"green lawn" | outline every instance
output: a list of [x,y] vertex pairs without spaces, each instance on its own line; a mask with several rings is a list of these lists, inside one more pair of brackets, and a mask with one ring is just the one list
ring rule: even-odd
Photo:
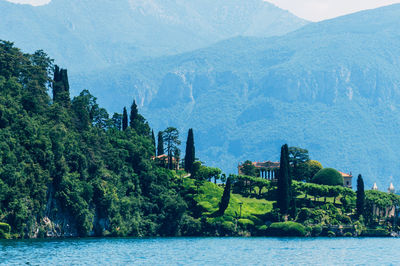
[[[238,194],[231,194],[230,203],[223,217],[211,218],[212,214],[218,210],[218,205],[221,199],[224,188],[210,182],[204,182],[202,186],[199,189],[199,193],[193,197],[206,211],[202,214],[210,217],[208,219],[210,222],[221,219],[228,222],[234,222],[238,218],[239,218],[238,222],[244,224],[259,224],[263,222],[257,217],[271,211],[273,202],[262,199],[248,198],[242,196]],[[194,180],[188,178],[184,178],[184,185],[195,187],[195,183]],[[240,209],[240,203],[242,203],[242,207]]]

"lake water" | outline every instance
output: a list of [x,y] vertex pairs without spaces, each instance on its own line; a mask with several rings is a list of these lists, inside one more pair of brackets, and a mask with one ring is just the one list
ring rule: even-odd
[[288,238],[152,238],[148,239],[120,238],[109,238],[105,239],[79,239],[57,240],[22,240],[0,241],[0,264],[5,265],[23,264],[28,265],[94,265],[98,264],[115,265],[220,265],[286,265],[290,264],[301,265],[353,265],[357,264],[368,265],[400,265],[400,239],[390,238],[310,238],[306,239]]

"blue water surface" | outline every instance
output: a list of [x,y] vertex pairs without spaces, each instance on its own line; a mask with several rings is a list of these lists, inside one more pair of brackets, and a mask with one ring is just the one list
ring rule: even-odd
[[400,239],[392,238],[151,238],[147,239],[125,238],[108,238],[102,239],[87,239],[29,240],[14,240],[0,241],[0,265],[96,265],[100,264],[111,265],[400,265]]

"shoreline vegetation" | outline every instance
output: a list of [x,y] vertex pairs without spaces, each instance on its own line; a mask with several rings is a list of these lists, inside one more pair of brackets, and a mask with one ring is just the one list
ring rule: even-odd
[[97,104],[95,97],[85,90],[71,99],[67,71],[54,65],[52,60],[41,50],[31,54],[24,54],[10,42],[0,40],[0,239],[75,237],[99,237],[242,236],[351,237],[396,236],[399,231],[398,214],[400,195],[373,190],[365,191],[361,174],[357,180],[357,191],[343,187],[343,179],[336,169],[324,168],[319,162],[309,159],[308,150],[282,145],[280,165],[276,180],[262,179],[250,161],[244,163],[240,175],[224,175],[220,169],[206,166],[196,158],[194,129],[188,129],[185,154],[181,155],[181,142],[178,129],[170,127],[155,134],[146,120],[139,112],[135,100],[129,109],[121,107],[122,113],[115,113],[111,116]]

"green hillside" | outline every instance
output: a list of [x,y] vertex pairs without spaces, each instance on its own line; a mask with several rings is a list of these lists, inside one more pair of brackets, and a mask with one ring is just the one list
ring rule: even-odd
[[[41,50],[31,54],[25,54],[8,42],[0,41],[0,238],[84,237],[89,236],[293,236],[384,236],[399,230],[397,220],[391,213],[396,211],[400,203],[399,195],[367,190],[361,198],[352,190],[338,186],[319,185],[291,180],[287,182],[286,192],[282,193],[279,183],[252,176],[225,175],[218,169],[208,167],[198,161],[193,163],[191,173],[166,169],[166,164],[154,158],[156,145],[149,124],[138,112],[136,104],[132,104],[129,120],[127,115],[113,114],[111,118],[107,111],[98,105],[95,97],[85,90],[71,100],[67,70],[53,65],[53,61]],[[277,208],[283,194],[288,200],[290,212],[286,213]],[[176,129],[168,128],[162,135],[169,130],[176,132],[176,146],[179,138]],[[173,156],[179,156],[179,151],[175,150]]]
[[[156,166],[150,158],[154,155],[154,145],[148,125],[142,119],[135,122],[135,127],[121,131],[121,120],[110,119],[105,109],[99,107],[94,97],[87,90],[70,100],[69,95],[68,77],[66,70],[54,68],[50,59],[41,51],[31,54],[24,54],[10,43],[0,42],[0,162],[0,221],[11,225],[11,236],[16,237],[71,236],[100,236],[104,235],[125,236],[177,235],[180,219],[187,209],[186,204],[175,189],[173,176],[170,171]],[[48,95],[48,84],[52,84],[53,100]]]

